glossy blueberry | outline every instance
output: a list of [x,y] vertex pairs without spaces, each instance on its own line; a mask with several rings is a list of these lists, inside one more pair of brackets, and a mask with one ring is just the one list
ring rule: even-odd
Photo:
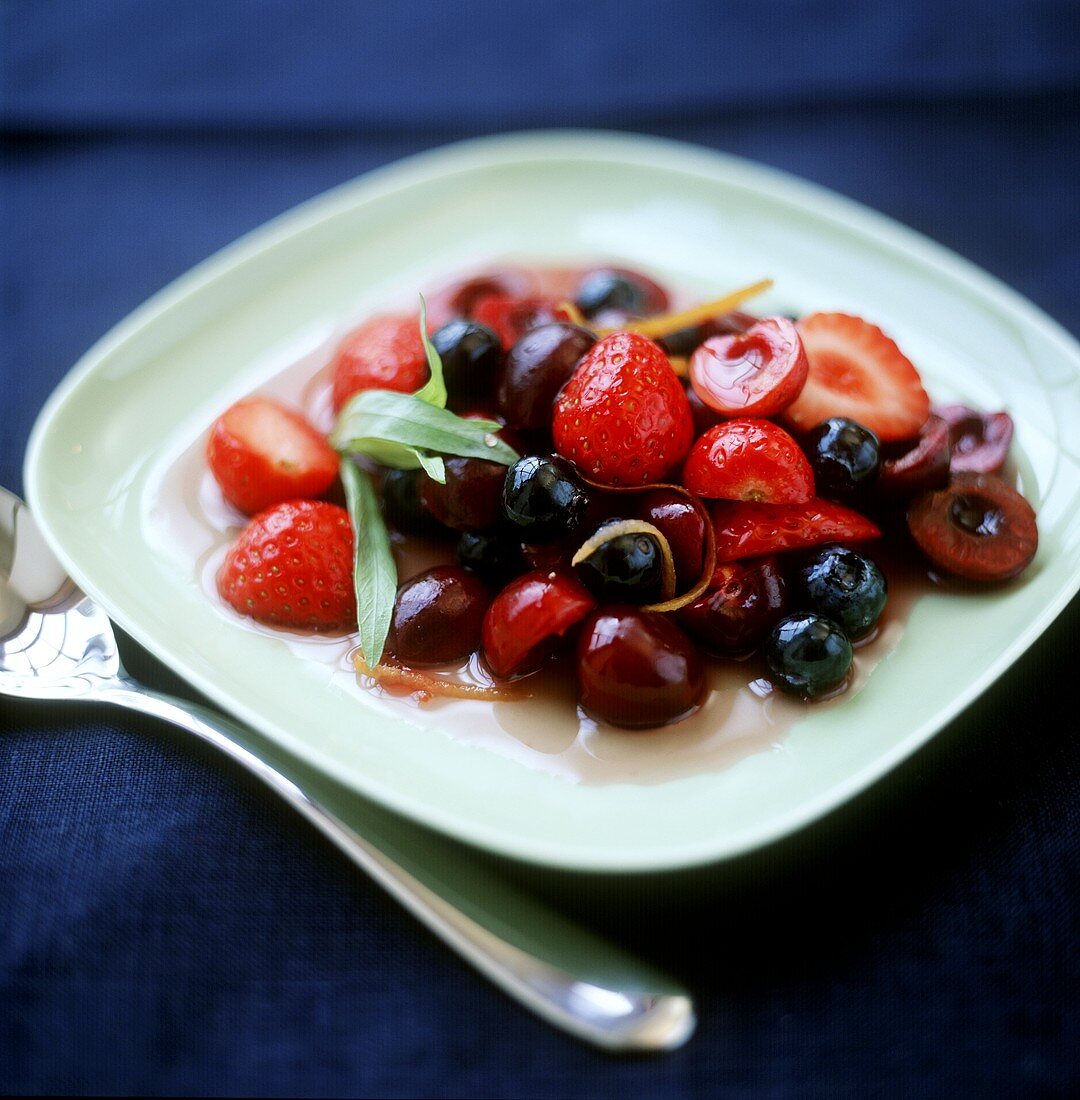
[[420,500],[420,488],[423,472],[419,470],[404,470],[390,469],[385,472],[382,484],[382,494],[384,515],[389,524],[402,533],[423,536],[437,535],[444,528]]
[[519,543],[499,533],[462,532],[457,547],[457,559],[462,566],[474,572],[494,587],[501,587],[509,580],[527,569]]
[[852,549],[841,546],[828,546],[817,550],[804,560],[792,579],[792,587],[796,606],[819,613],[838,624],[850,638],[858,638],[870,631],[878,621],[887,599],[887,581],[876,563]]
[[567,534],[580,525],[588,504],[588,495],[565,462],[558,458],[541,456],[528,456],[521,459],[506,471],[502,496],[502,505],[505,518],[522,542],[535,543],[546,542]]
[[614,310],[635,314],[644,312],[647,301],[647,289],[621,272],[609,269],[599,269],[586,273],[577,289],[576,302],[582,313],[590,317],[604,310]]
[[602,602],[620,602],[640,604],[656,602],[660,597],[663,559],[659,543],[654,535],[646,532],[618,535],[600,545],[586,558],[574,567],[579,580]]
[[865,495],[877,479],[881,464],[879,440],[873,431],[848,418],[834,417],[819,424],[809,434],[806,451],[814,472],[817,495],[842,502],[856,500]]
[[829,619],[813,613],[801,613],[784,618],[773,628],[765,643],[765,658],[773,681],[783,691],[813,699],[827,694],[842,684],[852,664],[852,648],[847,637],[836,623]]
[[502,359],[502,347],[498,336],[485,325],[465,320],[452,320],[432,334],[431,341],[441,358],[446,388],[453,404],[462,406],[485,399],[490,392]]

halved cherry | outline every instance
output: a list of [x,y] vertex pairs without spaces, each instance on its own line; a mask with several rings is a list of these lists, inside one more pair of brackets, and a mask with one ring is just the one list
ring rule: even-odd
[[994,582],[1010,579],[1024,570],[1034,557],[1038,546],[1038,534],[1035,513],[1023,496],[999,478],[989,474],[963,473],[954,475],[948,489],[923,495],[913,502],[908,511],[908,525],[914,540],[935,565],[952,574],[971,581]]
[[948,425],[951,453],[950,468],[952,472],[998,473],[1004,467],[1013,433],[1013,421],[1006,412],[983,413],[962,405],[950,405],[936,408],[932,411]]
[[706,498],[778,503],[803,503],[814,497],[814,475],[807,457],[793,438],[775,423],[760,419],[737,419],[724,422],[710,429],[694,444],[684,466],[683,483],[689,491]]
[[803,504],[776,504],[733,502],[721,504],[714,508],[713,519],[716,536],[716,556],[718,562],[732,561],[830,542],[851,543],[876,538],[882,532],[873,522],[849,508],[817,497]]
[[883,462],[874,488],[875,494],[888,499],[905,499],[920,493],[944,487],[949,481],[950,451],[949,428],[945,421],[936,415],[931,415],[921,429],[915,444],[905,452]]
[[791,321],[783,317],[770,317],[757,322],[743,334],[710,337],[692,355],[689,368],[691,384],[703,403],[726,417],[744,416],[769,417],[779,413],[798,397],[806,381],[809,365],[798,331]]
[[514,580],[498,594],[487,610],[483,626],[483,653],[491,672],[498,678],[510,678],[536,671],[548,654],[550,642],[564,635],[596,606],[596,600],[580,582],[565,573],[549,574],[534,570]]

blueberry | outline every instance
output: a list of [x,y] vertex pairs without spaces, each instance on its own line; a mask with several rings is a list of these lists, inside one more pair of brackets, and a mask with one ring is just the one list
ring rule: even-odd
[[424,476],[421,470],[388,469],[383,477],[382,488],[383,509],[386,520],[395,528],[403,533],[424,536],[433,536],[445,529],[420,500],[420,485]]
[[797,605],[825,616],[840,625],[849,638],[859,638],[874,627],[886,603],[887,593],[886,579],[876,564],[856,551],[842,546],[828,546],[815,551],[798,569],[792,579],[793,597]]
[[500,338],[487,326],[467,320],[452,320],[433,333],[431,340],[441,359],[446,387],[453,404],[459,407],[487,400],[502,358],[502,348]]
[[659,543],[654,535],[645,532],[620,534],[601,544],[586,558],[575,566],[576,575],[591,592],[605,602],[652,603],[658,599],[661,591],[663,558]]
[[818,495],[843,502],[863,498],[876,480],[881,466],[880,445],[877,436],[869,429],[848,418],[836,417],[827,420],[816,426],[809,434],[806,450],[813,470]]
[[590,317],[604,310],[616,310],[628,313],[644,313],[647,300],[646,288],[620,272],[608,269],[597,269],[586,274],[577,288],[576,302],[582,313]]
[[461,565],[477,574],[496,588],[501,587],[509,580],[526,569],[519,543],[497,533],[462,532],[457,547],[457,558]]
[[588,502],[588,496],[565,462],[555,457],[529,456],[518,461],[506,471],[502,499],[504,517],[521,541],[531,543],[547,542],[573,531],[582,521]]
[[785,617],[772,630],[765,644],[765,658],[774,683],[784,691],[810,698],[817,698],[830,692],[844,681],[852,662],[852,649],[847,637],[835,622],[818,614],[804,613]]

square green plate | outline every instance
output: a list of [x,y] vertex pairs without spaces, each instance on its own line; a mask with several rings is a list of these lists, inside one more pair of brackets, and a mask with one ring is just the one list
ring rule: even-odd
[[[825,191],[744,161],[657,139],[581,132],[509,136],[452,146],[382,169],[305,204],[223,250],[150,300],[87,353],[48,402],[33,433],[25,471],[30,503],[50,543],[81,586],[126,630],[208,696],[298,756],[365,794],[430,826],[507,855],[571,869],[658,870],[718,860],[784,835],[857,793],[918,747],[1007,669],[1062,609],[1080,584],[1080,349],[1072,338],[1025,300],[959,258],[891,221]],[[377,708],[343,687],[323,663],[300,660],[279,638],[240,629],[207,600],[194,574],[153,549],[154,483],[163,461],[191,442],[298,334],[322,331],[350,313],[496,256],[546,263],[615,256],[705,295],[772,275],[774,305],[865,313],[894,335],[921,368],[936,399],[964,398],[979,406],[1008,408],[1018,425],[1014,450],[1024,491],[1039,513],[1042,546],[1021,582],[985,596],[935,592],[917,602],[903,639],[860,694],[826,711],[810,708],[781,745],[722,770],[649,785],[578,786],[410,722],[408,710]]]

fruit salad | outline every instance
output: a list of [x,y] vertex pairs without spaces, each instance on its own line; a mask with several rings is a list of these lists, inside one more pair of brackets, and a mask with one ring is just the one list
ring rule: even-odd
[[[239,614],[280,629],[355,635],[354,664],[366,684],[420,701],[452,696],[507,702],[526,698],[552,667],[573,686],[579,713],[615,728],[655,729],[679,723],[700,709],[718,663],[738,663],[778,692],[809,702],[835,697],[851,683],[854,653],[874,637],[890,598],[887,562],[922,562],[929,577],[960,585],[1000,585],[1018,576],[1034,558],[1038,540],[1034,510],[1003,474],[1014,426],[1007,412],[934,405],[916,366],[873,320],[839,312],[762,316],[748,312],[768,280],[684,309],[655,279],[623,267],[601,266],[570,271],[497,270],[443,287],[415,310],[371,316],[339,339],[325,365],[334,425],[315,426],[301,411],[268,396],[250,395],[222,413],[211,429],[205,457],[224,501],[247,519],[216,574],[217,593]],[[416,547],[434,564],[418,570],[399,568]]]

